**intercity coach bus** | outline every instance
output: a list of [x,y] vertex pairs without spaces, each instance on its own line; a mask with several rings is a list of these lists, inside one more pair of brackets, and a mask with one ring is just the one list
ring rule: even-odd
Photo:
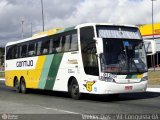
[[28,88],[33,89],[38,89],[59,91],[63,91],[68,92],[71,97],[75,99],[79,99],[83,93],[94,94],[104,94],[117,95],[123,93],[144,92],[147,87],[147,75],[146,54],[144,44],[140,33],[138,28],[134,26],[128,25],[119,25],[100,23],[85,23],[87,24],[82,24],[72,27],[64,29],[56,29],[38,35],[34,35],[33,37],[18,41],[13,42],[9,42],[6,46],[5,75],[5,84],[11,87],[15,87],[17,92],[26,93]]

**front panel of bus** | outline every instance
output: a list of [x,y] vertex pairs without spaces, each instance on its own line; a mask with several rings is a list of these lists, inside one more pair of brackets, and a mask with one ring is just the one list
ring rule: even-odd
[[[80,34],[81,36],[81,47],[82,57],[84,68],[85,73],[88,75],[88,79],[85,85],[87,90],[91,93],[100,94],[115,94],[120,93],[139,92],[143,92],[146,90],[148,77],[147,76],[147,70],[146,55],[144,46],[142,38],[138,28],[134,27],[118,26],[98,25],[94,27],[95,28],[91,27],[81,28]],[[102,45],[98,47],[97,43],[101,41],[98,40],[102,40]],[[99,49],[103,49],[103,53],[97,53]],[[96,76],[99,76],[98,81],[96,77]]]

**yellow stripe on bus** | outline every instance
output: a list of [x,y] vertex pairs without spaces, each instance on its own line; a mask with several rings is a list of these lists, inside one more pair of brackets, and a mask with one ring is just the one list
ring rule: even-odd
[[46,57],[47,56],[40,56],[39,58],[38,56],[38,61],[37,61],[35,69],[31,70],[13,70],[5,71],[5,76],[8,76],[4,79],[6,79],[5,83],[8,87],[9,86],[13,87],[13,84],[14,78],[16,75],[19,81],[22,75],[23,76],[25,80],[26,84],[26,87],[29,88],[38,88],[38,86],[39,82],[43,67]]

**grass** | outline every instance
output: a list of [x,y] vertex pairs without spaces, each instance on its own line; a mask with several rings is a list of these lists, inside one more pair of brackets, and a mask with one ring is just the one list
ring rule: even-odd
[[0,78],[4,78],[4,72],[0,72]]
[[148,74],[148,80],[149,78],[148,83],[151,85],[160,85],[160,71],[158,69],[157,71],[153,72],[155,71],[149,71]]
[[[149,78],[148,83],[151,85],[160,85],[160,70],[156,70],[158,71],[153,72],[155,71],[149,71],[148,74],[148,80]],[[4,78],[4,72],[0,72],[0,78]]]

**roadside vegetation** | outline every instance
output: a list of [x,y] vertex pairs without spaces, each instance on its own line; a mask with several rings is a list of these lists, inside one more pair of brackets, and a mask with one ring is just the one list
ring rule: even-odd
[[155,71],[149,71],[148,73],[148,77],[149,81],[148,81],[150,85],[160,85],[160,70],[156,70],[158,71],[153,72]]
[[0,78],[4,78],[4,72],[0,72]]

